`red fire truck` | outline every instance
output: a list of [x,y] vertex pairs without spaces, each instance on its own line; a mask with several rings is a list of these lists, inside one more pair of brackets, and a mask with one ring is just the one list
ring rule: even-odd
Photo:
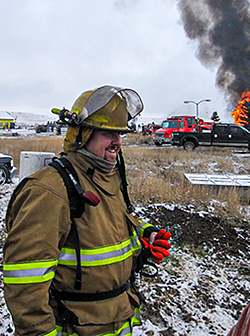
[[201,132],[207,130],[211,130],[211,126],[215,123],[213,122],[206,122],[202,119],[198,119],[194,116],[172,116],[163,121],[162,126],[161,128],[157,130],[154,136],[154,142],[156,146],[160,146],[163,144],[170,144],[172,139],[173,133],[174,131],[183,132],[192,132],[196,131]]

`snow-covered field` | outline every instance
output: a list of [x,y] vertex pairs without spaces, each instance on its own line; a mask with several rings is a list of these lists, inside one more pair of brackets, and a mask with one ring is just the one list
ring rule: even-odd
[[3,292],[3,287],[2,264],[3,256],[2,249],[4,240],[6,236],[5,230],[4,219],[9,199],[14,188],[17,184],[18,183],[18,179],[14,179],[12,184],[4,184],[6,185],[0,187],[0,262],[1,266],[0,297],[0,336],[14,335],[12,322],[10,314],[5,304]]
[[[176,204],[156,204],[136,209],[143,218],[154,221],[172,232],[172,244],[171,257],[159,267],[157,278],[151,279],[142,277],[137,279],[137,284],[144,294],[147,304],[143,310],[144,326],[134,329],[133,335],[137,336],[142,335],[188,336],[226,335],[237,320],[240,313],[247,304],[250,298],[249,246],[250,232],[249,227],[250,207],[246,205],[246,219],[239,225],[238,221],[230,219],[230,223],[213,217],[213,209],[211,205],[210,213],[206,212],[197,213],[192,205],[184,207]],[[12,192],[18,181],[16,178],[13,184],[7,184],[0,188],[0,256],[2,264],[2,245],[5,237],[4,226],[4,218],[8,202]],[[0,335],[7,336],[14,335],[12,321],[4,301],[3,292],[2,276],[1,275],[0,294]]]

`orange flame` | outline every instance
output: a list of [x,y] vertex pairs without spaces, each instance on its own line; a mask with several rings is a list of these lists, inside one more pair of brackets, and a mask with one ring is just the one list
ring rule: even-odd
[[235,109],[231,114],[231,115],[235,120],[235,124],[241,125],[242,126],[246,126],[244,125],[249,124],[249,118],[250,108],[249,110],[250,104],[250,92],[248,91],[242,92],[241,99],[238,103],[238,105]]

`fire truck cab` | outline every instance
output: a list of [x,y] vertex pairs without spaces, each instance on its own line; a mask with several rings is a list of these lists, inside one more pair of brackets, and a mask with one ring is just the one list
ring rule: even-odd
[[171,144],[172,136],[173,138],[173,133],[174,131],[183,132],[201,132],[204,130],[211,130],[211,127],[214,122],[206,122],[205,123],[203,119],[198,119],[194,116],[172,116],[163,121],[162,126],[159,130],[157,130],[154,136],[154,142],[156,146],[160,146],[163,144]]

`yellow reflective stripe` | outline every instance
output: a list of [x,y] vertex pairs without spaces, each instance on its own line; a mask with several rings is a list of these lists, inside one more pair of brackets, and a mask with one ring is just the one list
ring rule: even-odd
[[126,336],[124,335],[128,336],[132,336],[132,332],[131,329],[130,324],[128,321],[124,323],[121,328],[117,330],[115,332],[109,333],[105,333],[99,334],[96,336]]
[[3,270],[9,271],[12,270],[24,270],[42,268],[48,268],[54,266],[55,266],[58,264],[58,260],[50,260],[48,261],[37,261],[26,263],[4,263],[3,266]]
[[149,227],[152,227],[153,225],[146,222],[141,221],[143,220],[138,220],[139,224],[140,222],[139,234],[140,238],[143,238],[144,232],[145,229]]
[[14,277],[4,277],[4,283],[7,284],[22,284],[39,283],[46,282],[54,278],[55,272],[51,272],[51,273],[43,275],[43,276],[25,277],[20,278]]
[[136,231],[134,229],[133,234],[133,236],[130,236],[131,241],[134,242],[135,246],[132,246],[132,251],[134,251],[132,252],[137,251],[141,249],[141,244]]
[[[133,253],[132,250],[131,250],[122,255],[123,256],[109,258],[101,260],[91,261],[85,261],[81,260],[81,266],[86,266],[84,267],[91,266],[102,266],[107,265],[118,262],[123,261],[130,257]],[[63,265],[67,265],[76,266],[77,264],[76,258],[75,260],[64,260],[60,259],[59,262],[59,264]]]
[[[130,243],[130,239],[128,239],[123,242],[112,246],[90,249],[81,249],[81,255],[97,255],[109,252],[117,251],[129,245]],[[69,248],[63,248],[62,247],[61,252],[68,254],[75,254],[75,249]]]
[[49,260],[47,261],[38,261],[27,263],[28,262],[20,263],[4,263],[3,267],[4,283],[7,284],[19,284],[40,283],[52,280],[55,274],[55,269],[58,263],[58,260]]
[[40,334],[39,336],[57,336],[58,335],[57,332],[56,328],[54,329],[48,333],[44,334]]
[[141,307],[139,308],[135,308],[134,311],[134,315],[131,319],[131,324],[132,328],[134,326],[138,326],[142,324],[141,317]]
[[[81,249],[80,253],[81,255],[81,266],[85,267],[96,266],[100,266],[107,265],[123,261],[130,257],[132,254],[141,249],[141,244],[137,235],[136,231],[134,231],[132,236],[127,239],[121,243],[110,246],[103,247],[90,249]],[[77,266],[76,253],[75,248],[70,248],[64,247],[61,251],[59,259],[59,264],[64,265]]]

